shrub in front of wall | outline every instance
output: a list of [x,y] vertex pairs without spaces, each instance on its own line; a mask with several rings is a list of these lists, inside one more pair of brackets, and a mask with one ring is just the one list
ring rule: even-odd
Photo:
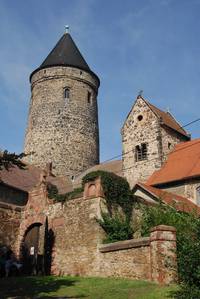
[[173,294],[174,298],[181,299],[195,299],[200,298],[200,219],[196,213],[190,214],[178,211],[172,207],[160,203],[157,207],[143,207],[143,212],[142,233],[144,236],[149,235],[150,229],[154,226],[160,225],[161,224],[173,226],[177,229],[177,256],[178,270],[179,282],[181,286],[179,290]]

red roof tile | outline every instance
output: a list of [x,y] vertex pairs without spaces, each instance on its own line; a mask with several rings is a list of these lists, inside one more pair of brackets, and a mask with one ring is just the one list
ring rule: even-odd
[[146,185],[156,185],[163,184],[171,182],[183,180],[195,177],[200,177],[200,139],[196,139],[191,141],[186,142],[176,145],[174,149],[169,155],[167,160],[163,166],[160,170],[154,172],[151,177],[147,180]]
[[[11,167],[9,170],[4,169],[0,171],[0,179],[3,183],[21,190],[29,192],[32,188],[38,184],[39,184],[41,175],[43,171],[41,168],[33,166],[34,165],[27,165],[25,169],[21,169],[16,166]],[[71,180],[67,177],[56,177],[52,175],[47,177],[47,182],[49,182],[57,186],[59,193],[64,193],[69,192],[73,190]]]
[[183,135],[189,139],[190,139],[190,136],[188,134],[181,126],[176,120],[169,112],[165,112],[161,110],[147,101],[143,99],[155,114],[162,120],[163,124],[176,131],[182,135]]
[[198,206],[190,200],[184,197],[174,194],[170,192],[165,191],[151,186],[149,186],[143,183],[138,183],[137,185],[141,186],[144,189],[149,192],[157,198],[169,205],[174,207],[177,210],[185,212],[197,212],[199,215],[200,213],[200,207]]

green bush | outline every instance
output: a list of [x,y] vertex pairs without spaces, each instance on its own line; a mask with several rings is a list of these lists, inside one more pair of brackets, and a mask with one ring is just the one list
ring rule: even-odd
[[143,215],[142,230],[142,234],[145,235],[149,234],[150,228],[161,224],[174,226],[177,231],[177,255],[178,269],[179,281],[182,287],[174,295],[175,298],[185,298],[183,299],[196,298],[194,299],[200,298],[200,221],[199,217],[195,213],[191,214],[180,212],[171,207],[165,205],[161,203],[155,207],[143,207]]
[[122,219],[124,218],[119,216],[121,215],[116,215],[112,217],[111,217],[106,213],[102,213],[102,220],[97,220],[106,233],[107,235],[108,236],[104,239],[104,243],[109,243],[118,241],[131,239],[133,234],[133,230],[130,225],[130,223],[126,220],[128,219]]

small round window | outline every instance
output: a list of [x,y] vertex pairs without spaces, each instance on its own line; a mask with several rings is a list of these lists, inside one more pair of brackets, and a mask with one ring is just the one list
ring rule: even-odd
[[137,117],[138,121],[140,121],[144,118],[142,117],[144,116],[140,115]]

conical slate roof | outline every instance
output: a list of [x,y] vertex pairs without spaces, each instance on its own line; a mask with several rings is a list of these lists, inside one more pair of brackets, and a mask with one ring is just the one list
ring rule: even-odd
[[66,66],[75,67],[86,71],[93,74],[98,80],[99,82],[99,79],[91,70],[80,52],[69,33],[65,33],[60,39],[56,45],[49,54],[40,66],[41,67],[37,68],[31,75],[30,78],[31,80],[32,75],[36,72],[47,67],[60,66]]
[[90,71],[90,69],[76,45],[73,40],[69,33],[65,33],[60,39],[56,45],[47,57],[43,62],[40,67],[42,68],[52,66],[59,65],[72,66],[89,71]]

